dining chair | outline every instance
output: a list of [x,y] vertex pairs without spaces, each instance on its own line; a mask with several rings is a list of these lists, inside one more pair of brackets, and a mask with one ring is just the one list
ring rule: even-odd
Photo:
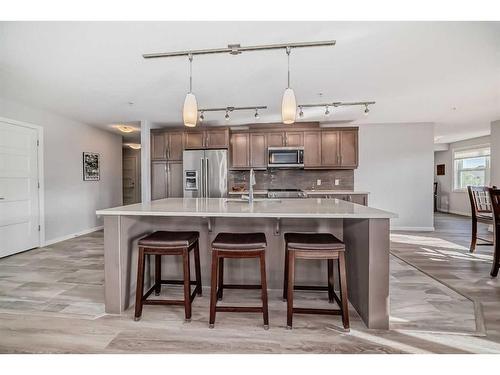
[[492,208],[493,215],[494,247],[494,252],[492,268],[490,275],[493,277],[497,277],[500,266],[500,189],[496,189],[495,187],[488,189],[490,199]]
[[[492,207],[489,194],[488,192],[490,188],[486,186],[468,186],[467,188],[469,196],[471,208],[472,233],[471,236],[470,251],[472,254],[475,250],[476,246],[482,246],[486,245],[489,246],[494,245],[492,241],[483,238],[477,237],[477,226],[478,222],[490,225],[493,225],[493,220]],[[482,241],[481,243],[477,243],[478,239]]]

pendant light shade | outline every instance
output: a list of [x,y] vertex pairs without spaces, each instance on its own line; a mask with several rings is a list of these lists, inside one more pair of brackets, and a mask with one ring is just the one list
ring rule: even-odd
[[197,101],[195,96],[192,92],[192,63],[193,57],[190,53],[188,56],[189,62],[189,91],[185,98],[183,109],[183,122],[186,127],[195,127],[197,123],[198,115],[198,110]]
[[198,113],[198,109],[196,97],[193,93],[188,93],[185,98],[183,109],[183,122],[186,127],[195,127],[197,123]]
[[282,122],[285,124],[293,124],[296,119],[296,111],[297,105],[294,91],[290,86],[290,54],[291,50],[290,47],[286,47],[287,59],[287,74],[288,78],[287,79],[288,83],[283,95],[282,102]]
[[293,124],[296,119],[296,111],[297,105],[295,96],[294,92],[292,88],[287,88],[283,94],[282,105],[282,120],[284,124]]

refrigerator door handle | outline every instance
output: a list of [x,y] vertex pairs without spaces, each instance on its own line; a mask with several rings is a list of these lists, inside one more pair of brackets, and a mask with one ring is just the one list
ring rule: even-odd
[[207,158],[205,158],[205,181],[206,193],[206,197],[210,197],[209,179],[209,167],[208,162],[209,164],[209,159]]
[[200,186],[200,193],[199,197],[203,197],[205,196],[204,191],[205,193],[204,178],[204,157],[200,158],[200,174],[199,178]]

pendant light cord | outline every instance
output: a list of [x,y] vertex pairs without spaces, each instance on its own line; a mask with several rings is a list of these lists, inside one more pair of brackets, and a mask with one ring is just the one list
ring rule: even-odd
[[288,70],[288,76],[287,81],[288,85],[287,88],[290,88],[290,55],[291,49],[290,47],[286,47],[287,58]]
[[192,93],[192,67],[193,55],[191,54],[188,55],[189,61],[189,93]]

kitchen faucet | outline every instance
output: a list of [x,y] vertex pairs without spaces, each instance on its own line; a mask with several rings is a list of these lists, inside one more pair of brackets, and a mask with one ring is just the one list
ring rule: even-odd
[[255,177],[255,173],[252,167],[250,170],[249,179],[248,196],[242,196],[243,199],[247,199],[249,203],[253,203],[254,199],[254,192],[253,187],[256,183]]

